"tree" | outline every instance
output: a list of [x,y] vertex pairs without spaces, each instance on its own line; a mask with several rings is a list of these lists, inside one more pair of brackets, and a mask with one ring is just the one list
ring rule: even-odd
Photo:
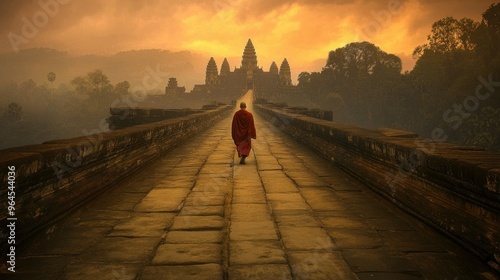
[[75,86],[76,92],[80,94],[84,94],[92,98],[102,98],[104,94],[109,94],[113,92],[113,87],[110,82],[106,75],[103,74],[102,70],[95,70],[97,71],[90,72],[84,77],[80,76],[74,78],[70,83]]
[[383,110],[387,107],[383,102],[385,92],[389,84],[396,80],[400,79],[402,66],[400,58],[392,54],[388,54],[373,44],[368,42],[354,42],[330,52],[327,60],[327,64],[321,73],[328,79],[328,89],[325,94],[332,92],[340,93],[349,111],[358,125],[365,125],[372,126],[374,119],[375,110]]
[[476,113],[471,115],[471,117],[464,121],[464,125],[460,130],[460,135],[463,141],[468,145],[477,146],[492,150],[500,150],[500,109],[496,109],[488,106]]
[[478,56],[482,58],[489,72],[497,75],[496,80],[500,74],[500,3],[493,4],[482,14],[483,18],[474,39],[476,40],[478,46],[476,50]]
[[470,51],[474,50],[476,45],[473,39],[475,33],[479,25],[480,24],[469,18],[462,18],[460,21],[452,17],[447,17],[435,22],[432,26],[431,34],[427,36],[428,43],[417,47],[413,53],[413,57],[418,58],[422,56],[426,50],[442,53],[452,52],[457,50]]
[[351,43],[342,48],[337,49],[334,51],[330,52],[325,68],[333,70],[333,75],[354,82],[360,79],[366,78],[378,71],[382,71],[384,69],[399,75],[402,68],[401,61],[396,55],[388,54],[373,44],[368,42],[357,42],[355,43]]
[[307,72],[301,72],[298,77],[298,87],[302,88],[306,87],[310,84],[311,80],[311,74]]
[[12,122],[17,122],[21,120],[22,120],[23,110],[21,105],[13,102],[9,104],[6,112],[7,118]]
[[25,94],[30,94],[34,93],[35,89],[37,86],[35,82],[31,79],[30,79],[21,83],[20,88],[21,92]]
[[127,81],[123,81],[118,83],[117,83],[114,88],[114,92],[118,94],[127,94],[129,93],[130,83]]
[[56,74],[53,72],[49,72],[47,76],[48,81],[52,84],[50,85],[52,85],[56,78]]
[[90,92],[98,94],[105,93],[110,93],[112,89],[112,86],[107,76],[103,74],[102,70],[95,70],[97,71],[89,72],[87,75],[87,79],[89,87]]

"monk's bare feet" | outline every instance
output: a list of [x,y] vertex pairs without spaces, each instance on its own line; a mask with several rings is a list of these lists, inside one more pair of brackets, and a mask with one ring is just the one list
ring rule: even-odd
[[245,161],[246,157],[247,156],[243,155],[240,160],[240,164],[245,164]]

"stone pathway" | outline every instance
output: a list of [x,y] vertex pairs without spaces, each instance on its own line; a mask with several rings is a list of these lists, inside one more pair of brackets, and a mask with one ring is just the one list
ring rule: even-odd
[[15,275],[0,274],[1,279],[70,279],[340,279],[498,279],[488,268],[462,249],[376,196],[364,186],[329,163],[256,117],[257,137],[252,154],[245,165],[238,164],[229,130],[231,117],[177,148],[162,158],[128,178],[48,229],[50,238],[35,237],[23,248]]

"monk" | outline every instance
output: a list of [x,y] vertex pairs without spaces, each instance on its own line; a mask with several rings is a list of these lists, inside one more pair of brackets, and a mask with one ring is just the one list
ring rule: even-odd
[[246,110],[246,103],[241,101],[240,106],[240,110],[235,113],[233,118],[232,125],[232,137],[236,146],[236,149],[238,153],[238,157],[240,158],[240,164],[245,164],[245,159],[249,156],[251,148],[251,138],[256,139],[256,131],[254,123],[253,115]]

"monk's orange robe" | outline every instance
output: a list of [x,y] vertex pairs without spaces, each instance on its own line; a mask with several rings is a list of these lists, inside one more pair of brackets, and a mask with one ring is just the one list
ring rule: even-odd
[[234,115],[232,123],[232,137],[234,141],[238,153],[238,157],[244,156],[248,156],[250,154],[251,146],[251,138],[256,139],[256,131],[254,123],[253,115],[249,112],[245,110],[238,110]]

